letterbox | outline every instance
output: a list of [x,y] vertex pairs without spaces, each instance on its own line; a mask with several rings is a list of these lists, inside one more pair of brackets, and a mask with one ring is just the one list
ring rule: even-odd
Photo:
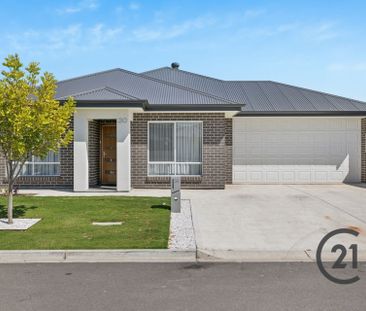
[[181,209],[181,177],[177,176],[173,176],[172,178],[171,176],[171,212],[174,213],[180,213]]

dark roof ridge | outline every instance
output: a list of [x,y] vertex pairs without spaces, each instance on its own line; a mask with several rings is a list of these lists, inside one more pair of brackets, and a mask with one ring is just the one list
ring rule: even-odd
[[94,92],[102,90],[106,90],[115,94],[127,97],[129,97],[133,100],[141,100],[141,99],[115,89],[107,86],[103,86],[103,87],[96,88],[80,92],[65,96],[60,97],[60,99],[64,99],[65,98],[89,94]]
[[71,78],[58,81],[56,82],[58,83],[62,83],[71,81],[80,79],[94,76],[106,73],[120,70],[120,68],[115,68],[111,69],[102,71],[94,72],[96,73],[87,74]]
[[146,71],[139,73],[140,74],[145,75],[145,74],[154,72],[159,71],[163,69],[170,69],[170,67],[166,66],[162,66],[164,67],[161,67],[154,69]]
[[108,86],[106,86],[103,88],[100,89],[105,89],[113,93],[124,96],[129,97],[133,98],[131,99],[141,100],[141,99],[124,92],[121,91],[110,87]]
[[[270,100],[267,95],[264,91],[260,84],[260,81],[256,81],[256,84],[263,93],[267,101],[270,105],[272,107],[273,111],[277,111],[276,110],[274,106]],[[295,108],[287,97],[288,96],[285,96],[281,90],[279,90],[283,95],[289,103],[294,108]]]
[[[238,102],[223,98],[222,97],[205,92],[197,90],[187,87],[171,82],[166,81],[151,77],[142,73],[140,74],[128,71],[123,69],[118,69],[121,71],[125,72],[153,81],[163,84],[175,87],[181,89],[192,92],[209,97],[220,100],[225,101],[229,103],[234,104],[244,105],[245,103]],[[221,81],[223,80],[218,80]]]
[[219,100],[224,101],[228,103],[235,104],[244,105],[244,103],[229,100],[215,95],[185,87],[174,83],[165,81],[151,77],[148,76],[143,74],[140,74],[120,68],[115,68],[108,70],[99,72],[87,75],[81,76],[58,82],[59,83],[68,82],[74,80],[90,77],[110,72],[117,71],[124,72],[145,79],[177,88],[187,91],[193,92],[201,95]]
[[[161,67],[156,69],[151,70],[140,73],[141,75],[145,75],[148,73],[155,72],[164,69],[175,70],[179,70],[179,72],[182,72],[189,75],[194,76],[202,77],[203,78],[213,80],[219,82],[223,84],[223,90],[227,97],[228,97],[228,94],[224,86],[223,82],[227,82],[224,80],[215,78],[208,76],[202,75],[198,73],[188,71],[180,69],[174,69],[170,67],[166,66],[165,67]],[[218,98],[222,98],[222,97],[204,92],[202,92],[213,96],[217,96]],[[191,90],[196,90],[191,88],[190,88],[186,87]],[[167,82],[168,81],[162,80],[161,81]],[[156,78],[154,78],[159,80],[161,79]],[[169,82],[172,83],[174,82]]]
[[[162,67],[152,70],[140,73],[140,75],[146,76],[146,77],[166,83],[188,90],[201,93],[218,99],[223,100],[237,104],[242,104],[244,105],[246,103],[242,103],[230,100],[231,99],[226,99],[216,95],[201,91],[187,87],[171,82],[170,82],[146,75],[148,73],[149,73],[161,70],[161,69],[178,70],[181,72],[191,75],[198,76],[209,79],[222,83],[222,84],[227,81],[219,79],[187,71],[179,69],[173,69],[169,67],[165,66],[167,67]],[[223,88],[224,93],[228,96],[227,90],[225,88],[223,84]]]
[[300,86],[296,86],[289,84],[286,83],[269,80],[267,81],[276,84],[281,84],[289,87],[294,88],[300,89],[313,92],[320,93],[324,95],[326,95],[336,97],[344,100],[351,101],[355,101],[364,104],[366,104],[366,102],[359,100],[338,95],[332,94],[327,92],[321,91],[316,90]]
[[224,80],[222,81],[226,83],[227,82],[231,83],[229,82],[248,82],[252,83],[263,82],[275,82],[271,80]]
[[164,67],[158,68],[154,70],[150,70],[145,72],[139,73],[143,75],[144,75],[148,73],[154,72],[163,69],[176,70],[180,72],[186,73],[186,74],[198,76],[209,79],[221,82],[225,82],[225,80],[220,79],[209,76],[204,75],[188,71],[180,69],[174,69],[170,67],[166,66]]

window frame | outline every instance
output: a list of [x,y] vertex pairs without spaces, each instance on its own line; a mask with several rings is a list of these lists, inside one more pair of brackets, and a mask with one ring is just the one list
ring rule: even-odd
[[[188,177],[199,177],[203,175],[203,121],[197,120],[179,120],[175,121],[167,120],[157,120],[153,121],[148,121],[147,128],[147,177],[169,177],[173,176]],[[201,162],[176,162],[177,157],[176,138],[176,123],[199,123],[201,127],[201,132],[202,136],[201,143]],[[169,123],[174,125],[174,135],[173,133],[174,141],[174,161],[150,161],[150,124],[154,124],[152,123],[158,124]],[[201,174],[188,175],[184,175],[176,174],[176,164],[201,164]],[[174,164],[174,174],[168,175],[162,175],[150,174],[150,164]]]
[[[24,174],[20,173],[19,176],[20,177],[56,177],[61,176],[61,167],[60,154],[60,150],[55,154],[58,154],[59,160],[60,161],[54,162],[44,162],[34,161],[35,157],[33,154],[31,157],[32,159],[33,160],[24,162],[24,164],[23,169],[25,165],[31,165],[31,168],[32,174]],[[60,167],[59,172],[58,174],[46,175],[42,174],[42,175],[34,175],[35,165],[59,165]]]

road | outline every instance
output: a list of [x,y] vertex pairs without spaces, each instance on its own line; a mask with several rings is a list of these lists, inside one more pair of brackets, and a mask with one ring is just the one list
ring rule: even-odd
[[201,311],[210,310],[269,310],[273,311],[280,310],[320,310],[324,311],[351,310],[365,310],[366,298],[366,263],[360,264],[357,273],[362,279],[353,285],[339,285],[331,283],[320,274],[315,264],[309,263],[281,263],[203,264],[141,264],[124,263],[106,264],[67,264],[0,264],[0,311],[26,311],[30,310],[45,311],[69,311],[160,310],[197,310]]

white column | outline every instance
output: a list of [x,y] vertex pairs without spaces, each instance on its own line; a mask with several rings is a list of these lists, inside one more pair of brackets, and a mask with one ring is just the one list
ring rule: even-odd
[[75,112],[74,119],[74,191],[87,191],[89,187],[88,148],[88,119],[84,116]]
[[127,112],[120,115],[117,119],[117,125],[116,129],[117,133],[117,191],[130,191],[131,188],[130,177],[130,122],[131,118],[129,113]]

